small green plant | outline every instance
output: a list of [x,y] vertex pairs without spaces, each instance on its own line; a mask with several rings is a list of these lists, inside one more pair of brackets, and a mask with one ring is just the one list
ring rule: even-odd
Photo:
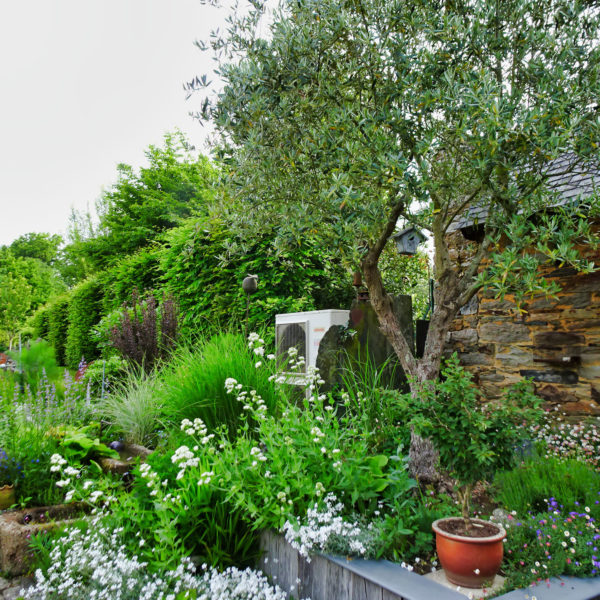
[[89,461],[100,457],[119,458],[119,454],[114,450],[102,443],[97,436],[99,432],[99,423],[91,423],[83,427],[63,426],[59,426],[48,432],[59,441],[59,452],[72,464],[79,465]]
[[600,488],[600,474],[591,467],[575,459],[562,460],[555,457],[548,457],[541,460],[534,457],[512,470],[498,473],[494,479],[495,498],[505,506],[522,514],[529,512],[539,512],[546,509],[548,498],[553,497],[559,498],[564,507],[570,510],[577,510],[578,506],[589,506],[596,510],[597,493]]
[[441,381],[424,384],[418,399],[409,394],[404,395],[405,409],[407,417],[418,434],[431,439],[439,453],[440,464],[459,482],[458,494],[466,529],[470,531],[470,500],[473,487],[477,482],[492,478],[497,471],[510,468],[516,461],[514,449],[522,436],[521,425],[528,421],[539,420],[543,414],[540,408],[541,400],[534,394],[532,384],[524,380],[511,387],[497,404],[481,404],[479,390],[473,385],[471,375],[459,365],[458,358],[454,354],[443,367]]
[[124,379],[115,383],[111,391],[98,405],[99,412],[111,425],[114,432],[123,436],[125,440],[131,443],[150,446],[154,444],[157,430],[161,427],[161,419],[163,412],[163,406],[160,391],[160,385],[156,371],[146,373],[140,369],[130,367],[126,372]]

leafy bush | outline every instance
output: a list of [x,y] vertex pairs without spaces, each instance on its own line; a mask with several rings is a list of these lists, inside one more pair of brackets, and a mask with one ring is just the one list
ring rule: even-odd
[[104,290],[102,302],[102,314],[107,314],[117,309],[130,300],[132,291],[136,289],[143,293],[158,288],[159,278],[161,274],[159,267],[160,256],[162,249],[158,244],[149,248],[144,248],[131,255],[123,257],[114,265],[100,274],[99,278]]
[[[600,486],[600,474],[588,466],[574,459],[553,458],[535,459],[529,460],[513,470],[497,474],[494,480],[496,491],[495,498],[505,506],[524,515],[527,511],[540,512],[547,507],[547,499],[551,497],[559,498],[566,510],[577,510],[578,506],[594,506]],[[600,518],[600,509],[597,516]]]
[[90,364],[86,369],[83,380],[84,385],[89,386],[90,394],[94,397],[99,398],[103,398],[107,396],[113,388],[117,382],[121,381],[127,376],[127,362],[123,359],[116,356],[112,356],[106,359],[99,359]]
[[143,301],[135,289],[131,297],[131,306],[123,305],[119,322],[110,330],[110,342],[126,358],[147,371],[151,370],[157,361],[164,359],[175,345],[177,334],[177,310],[172,296],[164,297],[158,311],[155,297],[149,294]]
[[91,336],[91,332],[100,319],[100,306],[102,295],[102,289],[97,279],[91,278],[77,285],[71,292],[71,298],[69,302],[67,339],[65,353],[67,367],[76,370],[83,356],[88,363],[98,357],[98,349]]
[[49,323],[49,312],[52,304],[48,305],[45,305],[37,309],[33,315],[29,318],[29,324],[33,331],[32,337],[35,338],[48,339]]
[[235,433],[242,410],[242,405],[226,392],[225,381],[230,377],[243,381],[260,394],[269,410],[274,409],[279,393],[271,378],[271,372],[265,368],[256,368],[256,363],[268,361],[264,356],[255,354],[249,347],[241,334],[225,333],[214,336],[208,340],[201,340],[196,348],[180,348],[175,354],[167,367],[161,374],[161,386],[157,392],[160,396],[166,416],[170,421],[178,423],[185,417],[191,420],[200,417],[212,431],[222,424],[226,424],[231,434]]
[[425,382],[417,399],[410,393],[403,395],[405,417],[419,435],[432,439],[439,453],[440,464],[458,480],[460,487],[458,491],[461,500],[463,517],[468,521],[471,491],[474,484],[487,478],[492,478],[497,471],[512,467],[516,460],[515,449],[522,436],[521,424],[539,420],[543,414],[540,408],[541,401],[533,392],[533,384],[524,380],[510,387],[498,404],[480,404],[480,391],[472,384],[472,375],[459,365],[458,359],[455,353],[445,364],[441,372],[442,380],[438,382]]

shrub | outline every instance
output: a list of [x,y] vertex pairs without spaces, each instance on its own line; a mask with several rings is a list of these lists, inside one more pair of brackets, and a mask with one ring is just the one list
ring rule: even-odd
[[99,279],[105,291],[102,300],[102,314],[107,314],[119,308],[130,299],[132,290],[137,289],[142,293],[151,291],[158,286],[160,274],[159,264],[161,249],[159,245],[148,248],[144,248],[132,255],[123,257],[118,263],[100,274]]
[[91,278],[79,284],[72,290],[68,313],[68,327],[65,353],[67,367],[76,370],[83,356],[88,363],[97,358],[99,354],[97,346],[92,339],[91,332],[100,319],[100,307],[102,295],[102,289],[97,279]]
[[218,323],[244,322],[247,299],[241,288],[241,281],[250,273],[259,276],[259,291],[250,299],[249,330],[259,329],[266,322],[272,321],[277,313],[328,308],[347,307],[354,295],[347,272],[340,264],[335,250],[322,247],[308,237],[291,242],[285,250],[278,250],[274,242],[278,232],[273,228],[260,231],[251,239],[242,239],[234,233],[224,218],[207,217],[192,220],[166,234],[167,245],[161,257],[164,286],[175,295],[182,314],[182,333],[214,331]]
[[51,305],[44,305],[36,310],[29,320],[29,323],[33,331],[32,337],[35,338],[48,339],[49,325],[49,318]]
[[112,356],[106,359],[99,359],[90,364],[87,368],[85,372],[83,381],[84,385],[89,386],[90,394],[94,397],[99,398],[107,396],[113,388],[116,383],[123,380],[127,374],[127,362],[123,359],[116,356]]
[[112,328],[110,332],[111,344],[126,358],[147,371],[151,370],[157,361],[165,358],[174,346],[177,338],[177,310],[172,296],[164,297],[159,310],[154,296],[150,295],[143,301],[135,289],[131,298],[131,306],[123,305],[119,323]]
[[441,382],[424,382],[417,399],[410,392],[403,396],[405,415],[418,435],[431,438],[439,454],[441,466],[457,479],[460,487],[458,491],[465,523],[469,523],[469,507],[471,492],[475,483],[493,477],[496,472],[513,466],[516,460],[515,448],[522,435],[521,424],[538,420],[544,415],[539,406],[542,402],[533,392],[533,385],[525,379],[507,389],[500,403],[487,405],[480,402],[480,392],[473,384],[471,374],[459,365],[458,359],[455,353],[446,363],[441,371]]

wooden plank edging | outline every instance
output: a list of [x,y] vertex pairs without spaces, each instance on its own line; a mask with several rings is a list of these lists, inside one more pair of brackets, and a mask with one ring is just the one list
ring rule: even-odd
[[[431,600],[465,600],[466,596],[454,590],[443,586],[389,561],[379,561],[347,558],[320,554],[312,555],[310,562],[289,545],[283,536],[271,531],[261,533],[260,543],[263,554],[259,562],[259,568],[292,597],[299,600],[306,598],[313,600]],[[600,600],[600,578],[581,579],[570,577],[555,578],[521,590],[514,590],[496,598],[499,600],[526,600],[534,596],[539,600]]]

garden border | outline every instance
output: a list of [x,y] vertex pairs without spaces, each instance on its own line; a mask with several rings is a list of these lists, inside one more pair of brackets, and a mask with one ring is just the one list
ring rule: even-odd
[[[287,543],[284,537],[271,531],[261,533],[260,543],[262,554],[258,567],[276,584],[295,598],[310,598],[314,600],[431,600],[465,600],[466,596],[408,570],[393,562],[345,558],[321,554],[312,555],[310,562]],[[581,579],[566,577],[561,579],[551,579],[549,584],[543,581],[538,585],[527,589],[515,590],[497,597],[497,600],[523,600],[534,597],[538,600],[600,600],[600,578]]]

